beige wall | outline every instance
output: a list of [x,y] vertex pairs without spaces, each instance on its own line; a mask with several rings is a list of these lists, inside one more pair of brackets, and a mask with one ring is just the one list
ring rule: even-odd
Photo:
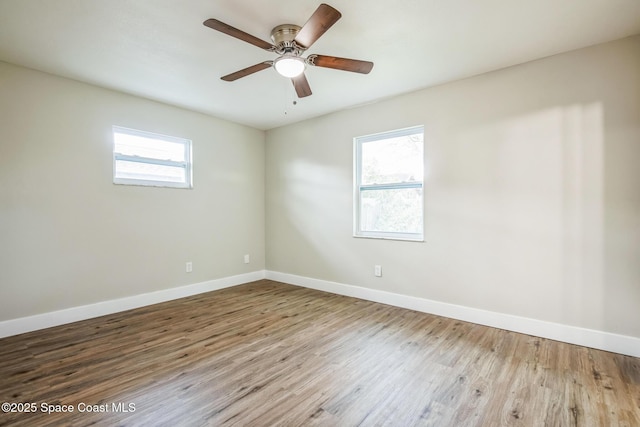
[[[0,62],[0,320],[4,320],[195,283],[264,269],[264,132],[188,111],[7,64]],[[112,181],[112,154],[111,127],[115,125],[188,138],[193,141],[194,167],[194,190],[185,190],[114,185]],[[185,273],[185,261],[193,261],[193,273]],[[251,264],[243,264],[243,254],[251,254]]]
[[[640,77],[640,37],[635,37],[583,49],[318,118],[267,132],[266,254],[268,270],[376,289],[514,315],[640,337]],[[352,137],[421,124],[425,126],[426,183],[425,243],[357,239],[352,237]],[[373,277],[373,264],[382,264],[383,278]]]

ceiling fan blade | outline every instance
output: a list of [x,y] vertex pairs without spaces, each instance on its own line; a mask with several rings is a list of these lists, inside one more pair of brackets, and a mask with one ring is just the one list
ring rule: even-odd
[[373,62],[350,59],[323,55],[311,55],[307,58],[306,62],[312,65],[320,67],[330,68],[358,73],[367,74],[373,69]]
[[311,95],[312,93],[311,89],[304,73],[303,73],[298,76],[291,78],[298,97],[301,98],[306,97]]
[[266,61],[261,63],[260,63],[221,77],[222,80],[230,82],[257,72],[271,67],[274,61]]
[[299,45],[307,49],[330,28],[336,22],[342,17],[341,13],[332,7],[326,4],[321,4],[297,34],[294,41]]
[[208,27],[246,42],[254,45],[260,48],[270,51],[276,48],[272,44],[260,39],[245,32],[215,19],[207,19],[203,24]]

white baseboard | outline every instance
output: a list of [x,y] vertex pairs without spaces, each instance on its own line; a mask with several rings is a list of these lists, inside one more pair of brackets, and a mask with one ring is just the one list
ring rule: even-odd
[[636,357],[640,357],[640,338],[572,326],[473,308],[383,291],[278,272],[261,270],[254,272],[173,288],[46,313],[4,321],[0,321],[0,338],[88,319],[229,287],[266,278],[285,283],[386,304],[484,325],[560,341]]
[[0,338],[88,319],[176,299],[233,286],[258,280],[265,278],[265,270],[227,277],[189,285],[106,301],[25,317],[3,321],[0,321]]
[[436,301],[378,290],[272,271],[266,271],[266,278],[285,283],[386,304],[470,322],[493,327],[540,337],[627,355],[636,357],[640,357],[640,338],[539,320]]

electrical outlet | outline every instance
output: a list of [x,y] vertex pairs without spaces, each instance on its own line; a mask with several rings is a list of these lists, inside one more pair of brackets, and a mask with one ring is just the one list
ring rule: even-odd
[[186,265],[185,270],[187,273],[191,273],[193,270],[193,263],[190,261],[185,263],[187,264]]
[[375,265],[374,268],[374,274],[376,277],[380,277],[382,276],[382,272],[381,265]]
[[251,255],[248,254],[244,255],[244,262],[245,264],[249,264],[250,262],[250,256]]

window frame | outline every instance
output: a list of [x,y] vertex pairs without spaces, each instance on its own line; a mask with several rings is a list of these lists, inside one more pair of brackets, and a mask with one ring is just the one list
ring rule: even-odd
[[[193,180],[192,171],[193,167],[192,156],[192,141],[185,138],[171,136],[114,125],[112,126],[113,150],[113,183],[119,185],[129,185],[189,189],[193,189]],[[120,133],[125,134],[163,141],[182,144],[185,151],[184,161],[162,160],[148,157],[133,155],[127,155],[116,152],[116,133]],[[116,163],[118,160],[149,164],[177,167],[185,169],[185,182],[177,182],[130,178],[116,177]]]
[[[354,195],[353,237],[360,238],[367,238],[389,240],[395,240],[419,242],[424,242],[425,209],[424,204],[424,126],[419,125],[400,129],[356,137],[353,140],[354,170]],[[362,146],[366,143],[416,134],[421,132],[423,136],[423,159],[422,157],[423,168],[422,179],[418,181],[388,183],[382,184],[362,184]],[[361,196],[363,191],[380,190],[396,190],[409,189],[412,188],[418,188],[422,190],[421,203],[421,211],[422,233],[408,233],[384,231],[366,231],[361,229]]]

